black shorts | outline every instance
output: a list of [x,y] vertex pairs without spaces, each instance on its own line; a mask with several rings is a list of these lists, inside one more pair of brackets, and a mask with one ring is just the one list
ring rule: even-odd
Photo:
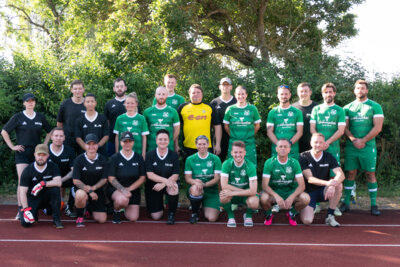
[[[98,200],[95,201],[91,199],[91,198],[88,194],[88,201],[87,208],[89,211],[96,212],[106,212],[107,210],[105,202],[105,192],[104,187],[103,187],[99,189],[95,191],[94,191],[97,195],[98,196]],[[78,189],[78,188],[74,186],[74,189],[76,193]]]
[[306,192],[308,193],[310,197],[310,201],[308,205],[314,209],[315,209],[317,201],[318,202],[324,202],[329,201],[324,199],[324,192],[325,188],[326,187],[322,186],[316,190],[311,192]]
[[73,179],[71,178],[67,180],[63,182],[62,181],[62,186],[60,187],[65,188],[70,188],[74,185],[73,183]]
[[[130,191],[132,195],[129,200],[129,205],[140,205],[141,196],[141,192],[140,187],[134,190]],[[110,185],[108,185],[106,191],[107,196],[112,202],[112,195],[116,190],[114,186]]]
[[34,154],[35,146],[24,146],[24,151],[22,152],[16,152],[15,155],[15,163],[18,164],[29,164],[35,161]]
[[152,190],[152,188],[146,185],[145,190],[146,208],[149,213],[153,213],[161,211],[164,209],[164,205],[163,200],[164,194],[166,194],[166,188],[162,189],[164,190],[158,191]]

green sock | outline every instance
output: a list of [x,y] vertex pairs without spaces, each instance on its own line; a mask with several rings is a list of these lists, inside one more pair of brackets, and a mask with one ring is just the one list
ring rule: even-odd
[[221,205],[227,213],[229,219],[233,219],[234,217],[234,212],[232,210],[231,206],[231,202],[229,202],[225,204],[221,204]]
[[252,218],[253,210],[249,208],[246,209],[246,213],[245,217],[248,218]]
[[272,209],[268,209],[270,210],[264,211],[266,217],[272,214]]
[[355,183],[355,181],[353,180],[351,181],[347,179],[345,179],[344,182],[344,188],[345,194],[344,203],[348,205],[350,204],[351,194],[353,187]]
[[298,212],[296,211],[294,207],[293,206],[290,210],[290,213],[293,215],[297,215]]
[[375,183],[368,183],[368,188],[370,197],[371,205],[372,206],[376,205],[376,200],[378,188],[376,181]]

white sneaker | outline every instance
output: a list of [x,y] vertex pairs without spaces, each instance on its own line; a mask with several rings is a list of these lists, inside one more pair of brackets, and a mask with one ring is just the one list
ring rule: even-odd
[[335,220],[335,216],[330,214],[326,217],[325,222],[326,224],[333,227],[338,227],[341,225]]
[[248,218],[246,217],[246,213],[243,214],[244,227],[253,227],[254,224],[252,218]]
[[280,209],[279,205],[275,204],[272,208],[271,212],[272,210],[272,213],[277,213],[281,210]]
[[338,217],[342,216],[342,212],[340,211],[338,207],[337,206],[334,212],[334,215]]
[[236,226],[236,222],[234,218],[230,218],[232,219],[228,219],[227,226],[227,227],[231,228],[235,228]]
[[319,204],[317,205],[316,206],[314,210],[314,214],[317,214],[321,212],[321,208]]

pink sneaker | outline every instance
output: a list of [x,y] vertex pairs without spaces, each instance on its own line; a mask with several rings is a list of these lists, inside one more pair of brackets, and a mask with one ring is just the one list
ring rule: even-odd
[[269,214],[266,218],[264,222],[264,225],[268,226],[272,224],[272,221],[274,216],[271,212],[271,214]]
[[288,211],[286,215],[287,215],[289,222],[289,224],[293,226],[297,226],[297,223],[295,219],[295,215],[291,215],[289,211]]

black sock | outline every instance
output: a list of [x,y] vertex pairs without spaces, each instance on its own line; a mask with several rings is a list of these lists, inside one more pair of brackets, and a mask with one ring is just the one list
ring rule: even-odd
[[83,217],[84,213],[84,208],[77,208],[76,207],[77,217]]
[[171,213],[175,214],[177,208],[179,196],[179,194],[175,195],[171,195],[167,194],[168,204],[169,209],[169,213]]
[[202,202],[202,200],[195,200],[191,199],[190,201],[192,208],[192,213],[194,213],[198,214],[199,212],[200,207]]
[[334,215],[334,211],[336,210],[329,208],[328,209],[327,217],[329,215]]

